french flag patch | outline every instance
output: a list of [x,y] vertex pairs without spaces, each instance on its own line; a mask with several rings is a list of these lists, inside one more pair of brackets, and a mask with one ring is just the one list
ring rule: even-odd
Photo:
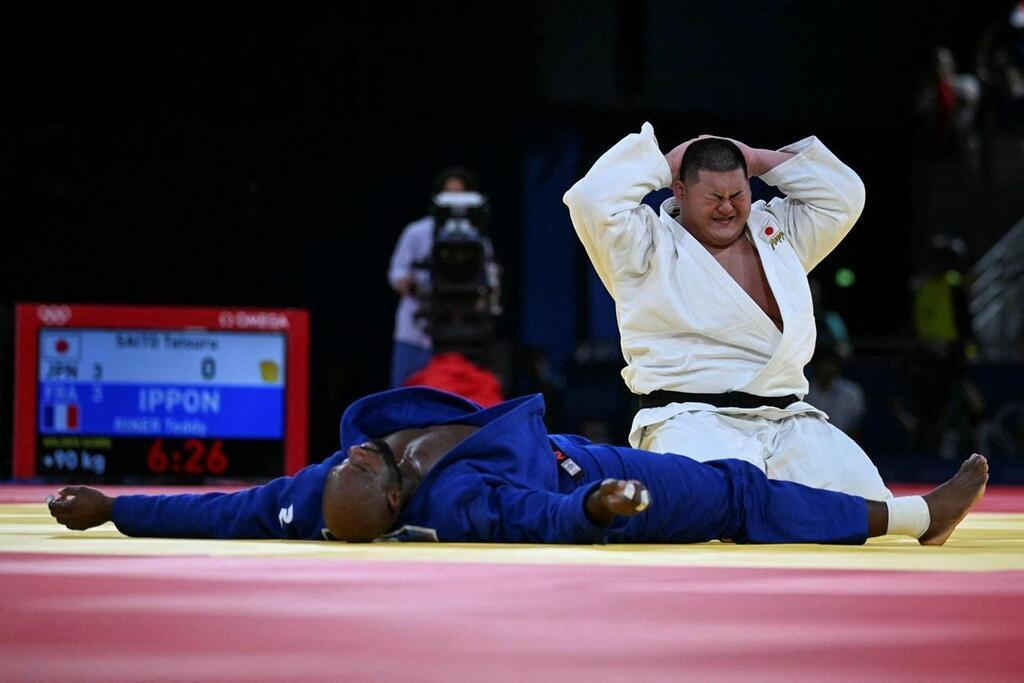
[[45,430],[63,432],[78,431],[80,427],[80,414],[78,404],[47,404],[43,406],[42,415],[42,425]]

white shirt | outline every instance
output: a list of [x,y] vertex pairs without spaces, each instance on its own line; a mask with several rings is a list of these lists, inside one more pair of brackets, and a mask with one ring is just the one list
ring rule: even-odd
[[[393,252],[388,273],[388,279],[392,287],[396,287],[398,282],[407,277],[412,277],[416,291],[423,292],[429,284],[430,278],[428,268],[413,268],[414,263],[422,263],[428,265],[432,249],[434,225],[433,216],[426,216],[407,225],[403,230]],[[420,309],[420,303],[414,295],[402,295],[397,308],[395,319],[394,340],[412,344],[427,349],[433,348],[431,340],[424,330],[426,320],[417,320],[416,315]]]

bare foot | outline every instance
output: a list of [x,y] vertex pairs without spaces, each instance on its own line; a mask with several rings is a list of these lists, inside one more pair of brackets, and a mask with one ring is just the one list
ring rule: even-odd
[[923,545],[943,545],[953,531],[984,493],[988,477],[988,464],[986,458],[979,454],[974,454],[965,461],[956,475],[924,496],[930,513],[931,521],[929,528],[918,540]]

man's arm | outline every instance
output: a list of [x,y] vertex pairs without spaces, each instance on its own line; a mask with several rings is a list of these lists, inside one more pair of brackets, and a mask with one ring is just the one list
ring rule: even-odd
[[278,500],[284,483],[282,478],[265,485],[231,493],[182,494],[176,495],[127,495],[114,498],[113,520],[119,531],[130,536],[188,538],[255,539],[287,537]]
[[790,152],[753,148],[738,140],[724,137],[704,134],[682,143],[665,155],[666,161],[671,169],[673,182],[677,180],[683,157],[688,146],[695,141],[707,138],[717,138],[729,141],[736,145],[744,157],[747,167],[747,177],[761,176],[796,155]]
[[568,494],[539,490],[533,490],[505,484],[488,487],[489,493],[474,500],[461,499],[473,540],[489,542],[513,542],[569,544],[605,542],[610,533],[621,529],[628,522],[627,518],[643,512],[650,505],[650,494],[641,482],[607,479],[599,483],[581,487]]
[[[768,167],[756,174],[767,184],[776,186],[786,194],[785,199],[773,199],[764,209],[775,216],[801,261],[806,272],[810,271],[835,248],[850,230],[862,212],[865,201],[865,189],[863,183],[854,171],[844,164],[815,137],[810,137],[772,153],[767,150],[757,150],[758,164]],[[785,159],[777,155],[791,155]]]
[[748,160],[748,171],[751,177],[755,176],[759,177],[767,173],[791,158],[796,155],[791,153],[779,151],[763,149],[747,148],[751,151]]
[[89,487],[66,487],[60,491],[60,498],[50,503],[50,513],[62,524],[72,529],[86,529],[112,520],[121,533],[132,536],[182,538],[319,538],[322,522],[320,515],[323,484],[327,472],[337,461],[336,455],[324,462],[308,467],[293,477],[280,477],[264,485],[230,493],[162,495],[124,495],[111,498]]
[[403,277],[398,277],[391,281],[392,289],[401,296],[411,296],[415,293],[414,282],[413,278],[410,276],[401,276]]
[[423,238],[420,220],[406,226],[399,238],[392,255],[388,272],[388,280],[393,289],[402,296],[410,296],[414,295],[415,279],[412,268],[417,259],[417,255],[422,248],[420,244]]
[[277,492],[263,487],[232,493],[183,494],[175,495],[128,495],[109,497],[97,490],[86,487],[66,487],[59,492],[61,497],[49,504],[51,515],[60,523],[74,530],[85,530],[112,520],[121,533],[131,536],[181,538],[279,538],[283,536],[277,514]]
[[645,273],[653,245],[652,229],[658,220],[657,213],[641,202],[646,195],[671,183],[671,171],[665,157],[660,151],[651,125],[645,122],[640,133],[628,135],[601,156],[587,174],[567,191],[563,199],[569,210],[573,225],[600,278],[614,298],[618,281]]

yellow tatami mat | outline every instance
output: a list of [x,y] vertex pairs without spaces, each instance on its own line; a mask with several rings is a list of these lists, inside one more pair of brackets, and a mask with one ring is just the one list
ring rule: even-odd
[[224,541],[127,538],[109,524],[84,532],[69,531],[56,523],[42,504],[0,504],[0,553],[41,553],[154,556],[270,557],[329,557],[345,560],[410,561],[511,564],[572,564],[717,567],[945,571],[983,571],[1024,570],[1024,513],[971,513],[943,548],[922,547],[911,539],[896,536],[873,539],[863,546],[826,546],[808,545],[740,546],[716,542],[690,545],[545,546],[539,545],[415,543],[357,544],[295,541]]

